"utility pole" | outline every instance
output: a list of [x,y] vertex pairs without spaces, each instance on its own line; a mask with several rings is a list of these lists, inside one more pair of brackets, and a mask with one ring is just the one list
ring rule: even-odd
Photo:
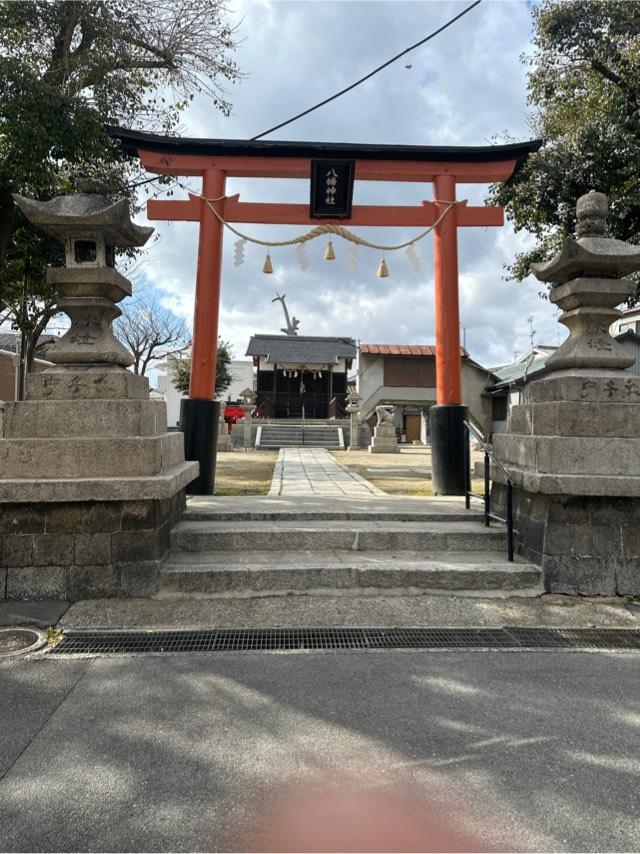
[[530,315],[527,319],[529,326],[530,348],[533,349],[534,347],[534,337],[537,331],[533,327],[533,323],[534,317]]

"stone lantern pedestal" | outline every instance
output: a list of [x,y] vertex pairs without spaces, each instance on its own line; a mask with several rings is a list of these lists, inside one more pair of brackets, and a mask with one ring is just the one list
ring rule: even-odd
[[253,446],[252,437],[252,413],[255,407],[255,394],[252,389],[247,388],[242,391],[240,396],[243,402],[241,405],[244,415],[243,422],[243,447],[250,450]]
[[67,244],[67,267],[49,270],[49,278],[60,294],[59,305],[71,318],[71,327],[49,352],[55,367],[27,377],[26,401],[5,403],[0,442],[0,538],[2,542],[2,589],[8,599],[73,599],[110,596],[148,596],[157,590],[160,562],[169,547],[169,533],[185,506],[185,487],[198,473],[198,465],[184,460],[183,434],[166,432],[166,403],[149,399],[148,380],[125,370],[132,357],[111,332],[111,321],[121,313],[117,303],[132,291],[129,281],[108,265],[115,246],[142,245],[153,230],[136,227],[129,219],[126,200],[111,204],[102,193],[93,191],[41,203],[19,197],[15,199],[29,219]]
[[370,453],[399,453],[399,448],[396,435],[395,425],[391,411],[392,407],[382,406],[376,406],[377,421],[369,450]]
[[224,418],[224,408],[221,404],[217,443],[217,452],[228,452],[232,451],[231,438],[229,432],[228,425]]
[[[640,268],[640,249],[605,236],[607,198],[592,191],[577,202],[577,239],[568,239],[559,255],[547,264],[535,265],[533,271],[538,278],[551,283],[550,299],[564,310],[561,320],[572,334],[546,363],[552,374],[528,384],[525,403],[512,408],[507,433],[494,436],[494,448],[514,478],[514,513],[517,552],[543,567],[546,587],[551,592],[592,595],[640,594],[640,378],[624,371],[635,360],[609,333],[609,326],[621,313],[614,307],[636,291],[634,282],[623,277]],[[503,475],[496,471],[491,500],[497,513],[504,516],[506,493]]]
[[350,439],[347,451],[353,451],[360,450],[359,435],[360,411],[360,406],[361,396],[356,392],[352,392],[348,397],[348,403],[346,410],[350,418]]

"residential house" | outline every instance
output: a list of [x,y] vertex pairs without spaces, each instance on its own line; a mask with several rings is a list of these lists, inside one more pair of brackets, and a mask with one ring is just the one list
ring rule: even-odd
[[[383,344],[364,344],[359,345],[357,389],[361,397],[361,417],[371,425],[375,425],[375,407],[381,405],[393,405],[396,431],[401,441],[427,443],[429,439],[429,410],[436,402],[435,346],[431,345]],[[490,404],[484,394],[491,373],[471,359],[466,351],[461,348],[462,371],[462,402],[467,406],[471,420],[483,427],[491,415]]]

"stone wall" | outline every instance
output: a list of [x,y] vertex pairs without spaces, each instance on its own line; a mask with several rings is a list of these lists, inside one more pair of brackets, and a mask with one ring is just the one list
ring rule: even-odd
[[0,598],[17,599],[61,599],[74,600],[97,597],[144,597],[157,593],[160,563],[170,546],[170,532],[185,507],[185,495],[183,489],[171,497],[157,500],[20,503],[0,503]]
[[[542,566],[546,591],[574,595],[637,595],[640,591],[640,498],[623,498],[565,495],[548,496],[515,488],[514,492],[515,552],[525,559]],[[495,482],[492,492],[492,508],[503,517],[506,512],[506,486]]]

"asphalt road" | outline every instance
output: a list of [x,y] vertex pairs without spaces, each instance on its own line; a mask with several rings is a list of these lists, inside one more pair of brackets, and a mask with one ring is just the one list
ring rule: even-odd
[[0,664],[0,851],[394,850],[633,851],[640,849],[640,655],[635,653],[386,651],[277,654],[200,653],[70,659],[10,660]]

